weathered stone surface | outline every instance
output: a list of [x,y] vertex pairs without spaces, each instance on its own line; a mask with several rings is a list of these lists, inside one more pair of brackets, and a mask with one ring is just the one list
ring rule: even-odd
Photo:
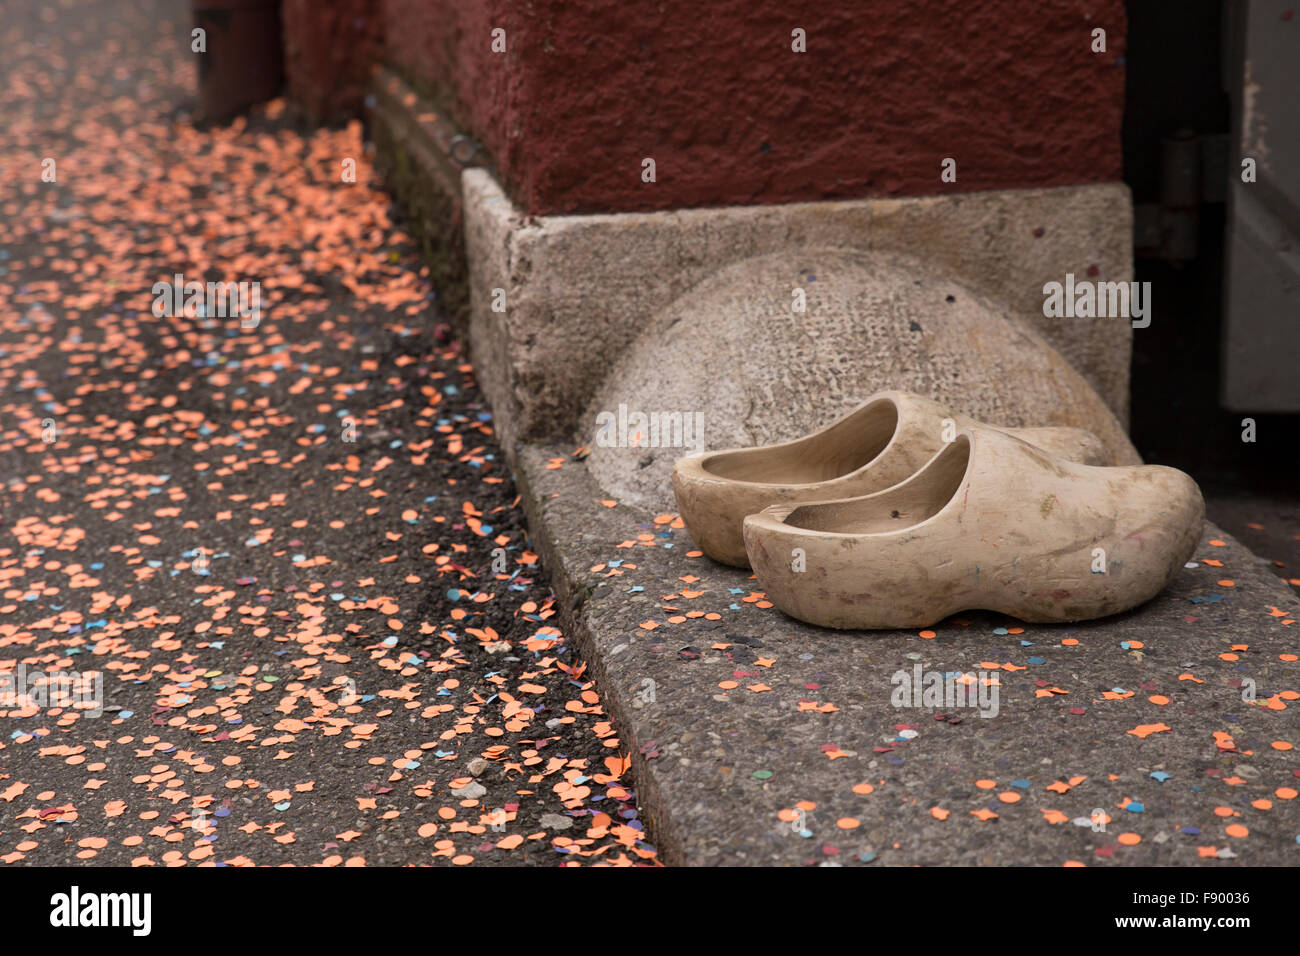
[[[599,412],[703,413],[705,445],[712,450],[794,439],[826,424],[881,389],[913,391],[989,424],[1012,426],[1068,425],[1089,429],[1100,438],[1115,465],[1141,461],[1109,407],[1061,355],[1031,330],[1007,320],[992,302],[919,261],[894,254],[824,249],[794,249],[740,262],[718,272],[656,315],[608,376],[583,421],[578,439],[593,446],[590,463],[599,484],[614,497],[654,510],[672,506],[671,465],[686,449],[608,446],[594,443]],[[793,289],[805,290],[806,313],[792,313]]]
[[[915,257],[936,274],[950,274],[994,305],[1008,323],[1037,332],[1071,364],[1123,424],[1127,418],[1131,330],[1127,318],[1054,320],[1042,316],[1043,283],[1063,280],[1067,272],[1112,282],[1131,279],[1131,212],[1128,190],[1122,184],[972,193],[951,196],[694,209],[673,212],[527,217],[514,206],[487,169],[470,169],[462,175],[466,241],[473,315],[470,339],[481,382],[492,404],[507,450],[519,439],[567,439],[588,425],[581,420],[613,366],[632,347],[647,325],[687,292],[740,261],[787,252],[790,271],[809,265],[803,254],[816,249],[889,252]],[[505,312],[493,312],[494,288],[504,291]],[[789,316],[789,288],[781,310]]]
[[[600,491],[584,463],[567,458],[568,446],[526,446],[519,451],[519,479],[537,548],[552,576],[563,624],[580,643],[606,709],[616,723],[652,839],[666,864],[731,865],[1060,865],[1070,859],[1091,865],[1285,865],[1295,863],[1300,812],[1295,752],[1273,748],[1273,740],[1296,741],[1300,704],[1278,695],[1298,688],[1295,666],[1280,655],[1297,653],[1295,596],[1244,548],[1210,524],[1186,571],[1156,599],[1128,614],[1070,626],[1026,625],[976,612],[934,628],[932,639],[913,631],[836,632],[803,625],[759,604],[751,575],[689,555],[689,538],[642,510],[596,504]],[[924,671],[997,674],[998,714],[984,719],[976,708],[894,707],[894,674]],[[790,815],[800,800],[814,805],[801,820]]]
[[1127,187],[1119,184],[1101,188],[979,192],[950,197],[920,197],[910,200],[882,200],[873,206],[871,248],[907,253],[971,286],[973,290],[1007,307],[1007,318],[1027,324],[1063,356],[1097,391],[1126,429],[1128,424],[1131,341],[1134,333],[1129,318],[1064,319],[1043,316],[1043,285],[1048,282],[1064,282],[1066,273],[1096,281],[1129,281],[1132,277],[1132,210]]

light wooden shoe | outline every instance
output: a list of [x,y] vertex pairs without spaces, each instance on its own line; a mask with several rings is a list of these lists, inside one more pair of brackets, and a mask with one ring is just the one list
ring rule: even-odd
[[[948,438],[962,427],[979,423],[924,397],[900,391],[882,391],[868,398],[862,405],[821,429],[802,438],[780,444],[699,454],[678,460],[671,479],[679,513],[696,544],[715,561],[741,567],[748,567],[741,529],[745,517],[773,504],[806,502],[858,496],[882,490],[909,478],[945,445],[945,419],[951,419]],[[1100,439],[1084,429],[1064,427],[1003,429],[1059,457],[1088,464],[1109,463]]]
[[787,614],[807,623],[836,628],[908,628],[932,625],[959,611],[980,609],[998,612],[1029,622],[1072,622],[1130,610],[1159,593],[1189,558],[1201,535],[1205,507],[1198,487],[1186,473],[1164,466],[1094,467],[1064,461],[1010,435],[976,425],[961,430],[956,439],[906,482],[864,497],[802,505],[775,505],[745,519],[742,533],[755,574],[770,601]]

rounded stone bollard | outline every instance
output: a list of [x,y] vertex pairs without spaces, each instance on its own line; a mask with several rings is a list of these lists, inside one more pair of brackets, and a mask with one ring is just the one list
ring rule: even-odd
[[952,278],[927,269],[920,261],[892,254],[806,248],[746,260],[718,272],[657,314],[608,376],[582,420],[578,442],[592,446],[588,465],[605,491],[622,502],[656,510],[672,510],[671,469],[677,458],[695,451],[767,444],[799,437],[841,415],[880,389],[913,391],[986,423],[1014,427],[1064,425],[1088,428],[1102,441],[1113,464],[1138,464],[1141,460],[1118,421],[1090,385],[1043,339]]

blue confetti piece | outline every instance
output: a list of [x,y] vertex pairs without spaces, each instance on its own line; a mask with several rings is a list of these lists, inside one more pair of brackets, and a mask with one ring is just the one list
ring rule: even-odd
[[1152,778],[1162,783],[1171,777],[1171,775],[1163,771],[1153,771],[1148,775]]

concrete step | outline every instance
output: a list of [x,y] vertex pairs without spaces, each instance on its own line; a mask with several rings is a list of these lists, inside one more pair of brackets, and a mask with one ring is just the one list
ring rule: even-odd
[[[946,864],[1094,865],[1291,864],[1300,860],[1300,756],[1300,666],[1300,609],[1294,596],[1239,543],[1210,524],[1189,568],[1159,598],[1128,614],[1082,624],[1045,627],[976,612],[924,632],[837,633],[800,624],[763,603],[752,575],[694,556],[689,534],[668,518],[622,505],[605,506],[605,495],[570,446],[520,445],[516,467],[535,542],[552,577],[568,630],[580,643],[632,760],[651,832],[665,862],[681,865]],[[979,707],[897,706],[902,674],[912,675],[921,672],[996,674],[997,716],[982,716]]]

